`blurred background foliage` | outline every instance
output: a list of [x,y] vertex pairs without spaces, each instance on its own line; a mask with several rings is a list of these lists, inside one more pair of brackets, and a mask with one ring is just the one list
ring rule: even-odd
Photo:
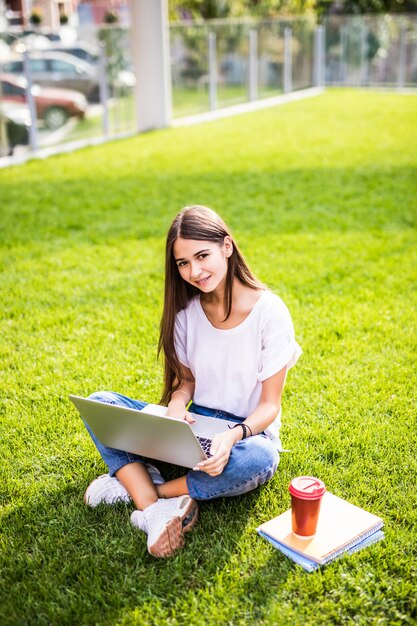
[[285,15],[298,15],[312,12],[320,17],[330,14],[358,14],[381,13],[417,13],[417,0],[169,0],[170,16],[171,20],[198,19],[206,20],[211,19],[242,17],[248,16],[250,17],[267,18]]

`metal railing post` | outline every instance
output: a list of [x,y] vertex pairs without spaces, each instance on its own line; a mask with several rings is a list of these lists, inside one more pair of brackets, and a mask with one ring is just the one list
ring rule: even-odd
[[341,26],[340,29],[340,83],[345,86],[346,82],[347,66],[346,60],[347,52],[347,31],[346,26]]
[[217,109],[217,37],[215,32],[209,32],[208,37],[208,71],[209,105],[209,109],[212,111]]
[[399,36],[399,55],[398,64],[397,87],[399,89],[403,89],[405,85],[405,64],[406,60],[405,39],[405,25],[403,21],[401,21]]
[[258,60],[257,55],[258,41],[257,32],[254,28],[249,31],[249,72],[248,93],[248,97],[249,101],[254,101],[258,99]]
[[319,86],[319,58],[318,60],[319,52],[319,27],[316,27],[314,31],[313,60],[313,86]]
[[[411,59],[411,67],[416,67],[417,65],[417,20],[416,20],[414,25],[414,29],[412,31],[412,24],[410,24],[410,28],[411,34],[410,32],[411,41],[414,41],[414,44],[412,48]],[[417,77],[416,77],[413,82],[415,83],[417,79]]]
[[37,117],[36,106],[32,90],[33,86],[28,51],[25,49],[23,53],[23,60],[24,74],[27,82],[26,93],[26,97],[30,115],[31,122],[29,130],[29,139],[31,150],[35,152],[38,148]]
[[283,87],[284,89],[284,93],[288,93],[292,91],[292,47],[291,43],[292,37],[292,30],[290,27],[286,27],[284,31],[284,83]]
[[99,48],[99,92],[100,102],[103,108],[102,127],[103,135],[108,136],[110,129],[108,104],[109,94],[107,76],[107,72],[105,50],[103,43],[100,43]]
[[321,24],[315,28],[314,33],[314,61],[313,84],[319,87],[324,85],[325,81],[325,60],[324,37],[324,28]]
[[361,29],[361,38],[360,61],[361,65],[360,74],[360,83],[362,86],[368,84],[369,76],[368,50],[368,32],[366,26],[362,20]]

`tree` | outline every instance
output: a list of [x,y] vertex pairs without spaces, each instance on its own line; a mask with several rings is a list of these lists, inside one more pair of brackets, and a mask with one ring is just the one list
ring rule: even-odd
[[250,16],[262,18],[273,17],[284,14],[302,14],[314,8],[315,0],[169,0],[170,16],[171,20],[186,19],[216,19],[228,17],[237,17]]
[[387,13],[413,13],[417,12],[417,0],[315,0],[315,8],[319,16],[330,14],[358,14]]
[[417,0],[169,0],[170,16],[171,20],[186,19],[208,19],[249,16],[261,18],[275,17],[281,15],[298,15],[313,11],[320,16],[331,14],[395,13],[417,13]]

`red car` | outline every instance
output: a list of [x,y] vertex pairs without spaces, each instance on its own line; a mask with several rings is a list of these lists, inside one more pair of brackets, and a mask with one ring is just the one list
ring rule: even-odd
[[[37,118],[43,120],[49,129],[56,129],[63,125],[67,121],[70,116],[75,116],[83,120],[88,104],[84,95],[76,91],[58,88],[41,87],[37,85],[32,85],[32,94],[34,98],[37,114]],[[0,73],[0,100],[7,102],[14,102],[20,104],[27,104],[26,96],[27,82],[24,77],[4,73]]]

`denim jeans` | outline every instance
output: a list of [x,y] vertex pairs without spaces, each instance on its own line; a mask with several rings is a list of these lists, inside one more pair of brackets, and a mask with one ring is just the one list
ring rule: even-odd
[[[229,460],[222,473],[218,476],[211,476],[203,471],[189,471],[186,476],[187,485],[190,496],[197,500],[209,500],[221,497],[236,496],[250,491],[271,479],[275,473],[279,462],[279,453],[270,439],[263,433],[238,442],[233,446]],[[107,447],[100,443],[86,423],[85,425],[103,460],[108,467],[110,475],[114,476],[119,469],[130,463],[139,462],[144,463],[145,459],[138,455]],[[139,410],[145,407],[148,403],[132,399],[114,392],[104,391],[92,394],[89,398],[100,402],[122,406]],[[190,411],[218,419],[230,420],[240,422],[246,418],[234,416],[227,412],[201,407],[193,403],[190,407]]]

